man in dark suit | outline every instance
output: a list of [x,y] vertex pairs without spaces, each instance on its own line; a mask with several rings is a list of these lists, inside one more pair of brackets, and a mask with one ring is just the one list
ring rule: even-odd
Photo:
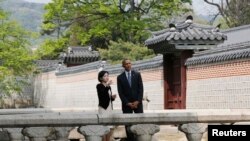
[[[131,62],[129,59],[125,59],[122,61],[122,65],[125,71],[118,76],[117,79],[117,84],[119,96],[121,100],[122,104],[122,109],[123,113],[143,113],[143,107],[142,103],[143,95],[143,85],[141,75],[140,73],[131,69],[132,67]],[[126,126],[127,140],[130,141],[134,141],[135,139],[133,134],[129,132],[128,126]]]

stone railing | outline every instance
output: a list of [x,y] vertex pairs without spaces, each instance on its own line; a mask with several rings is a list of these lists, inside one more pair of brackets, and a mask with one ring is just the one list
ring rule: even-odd
[[[155,111],[148,111],[142,114],[128,114],[116,113],[109,115],[102,115],[96,114],[93,110],[92,112],[74,111],[56,111],[45,109],[15,109],[11,110],[0,110],[0,133],[6,131],[9,137],[8,141],[59,141],[68,141],[69,132],[74,128],[78,126],[78,132],[84,136],[86,141],[101,141],[103,136],[109,132],[108,125],[129,125],[131,130],[136,136],[138,141],[151,141],[153,135],[160,130],[159,125],[170,125],[172,124],[179,125],[179,130],[185,133],[188,141],[200,141],[204,132],[207,130],[207,123],[225,123],[246,122],[250,122],[250,110],[246,109],[234,110],[227,109],[217,110],[213,109],[195,110],[177,110]],[[0,134],[1,141],[6,141],[1,136]]]

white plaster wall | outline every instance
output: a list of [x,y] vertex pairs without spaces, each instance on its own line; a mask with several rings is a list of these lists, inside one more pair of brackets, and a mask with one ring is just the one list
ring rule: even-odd
[[163,84],[163,80],[158,80],[156,81],[148,81],[144,83],[144,95],[147,96],[150,101],[147,105],[144,106],[144,109],[153,110],[163,110],[164,108],[164,95]]
[[241,76],[234,76],[228,77],[214,78],[195,80],[188,80],[187,83],[187,98],[186,105],[187,109],[201,109],[199,108],[206,109],[213,108],[217,109],[230,108],[250,108],[250,75],[245,75]]
[[[36,104],[42,107],[51,108],[79,108],[89,110],[97,110],[98,104],[98,99],[96,91],[96,84],[98,83],[97,78],[98,70],[93,70],[91,71],[83,72],[72,74],[56,76],[55,72],[43,73],[39,76],[37,78],[35,82],[35,92]],[[163,84],[163,80],[155,80],[146,78],[147,74],[150,70],[141,71],[142,77],[144,84],[144,95],[147,95],[150,102],[145,105],[144,110],[162,110],[164,107]],[[113,74],[109,77],[114,81],[113,85],[111,85],[113,93],[117,94],[117,98],[114,102],[114,109],[121,110],[121,104],[120,99],[118,95],[116,81],[117,74],[113,75]],[[88,78],[84,79],[84,76],[88,76],[93,75],[95,76]],[[162,68],[160,68],[159,72],[162,72]],[[75,79],[83,77],[83,79]]]

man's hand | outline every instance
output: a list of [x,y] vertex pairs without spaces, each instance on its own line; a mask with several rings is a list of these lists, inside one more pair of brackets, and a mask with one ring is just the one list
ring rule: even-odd
[[138,107],[139,101],[133,101],[135,102],[131,102],[126,105],[128,106],[132,109],[137,109]]
[[135,108],[137,108],[139,103],[139,101],[134,101],[133,104]]
[[136,107],[135,106],[133,103],[128,103],[127,106],[128,106],[132,109],[138,108]]

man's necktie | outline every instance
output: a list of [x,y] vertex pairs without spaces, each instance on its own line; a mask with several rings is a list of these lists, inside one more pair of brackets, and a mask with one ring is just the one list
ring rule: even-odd
[[131,75],[129,71],[128,73],[128,80],[130,87],[131,85]]

